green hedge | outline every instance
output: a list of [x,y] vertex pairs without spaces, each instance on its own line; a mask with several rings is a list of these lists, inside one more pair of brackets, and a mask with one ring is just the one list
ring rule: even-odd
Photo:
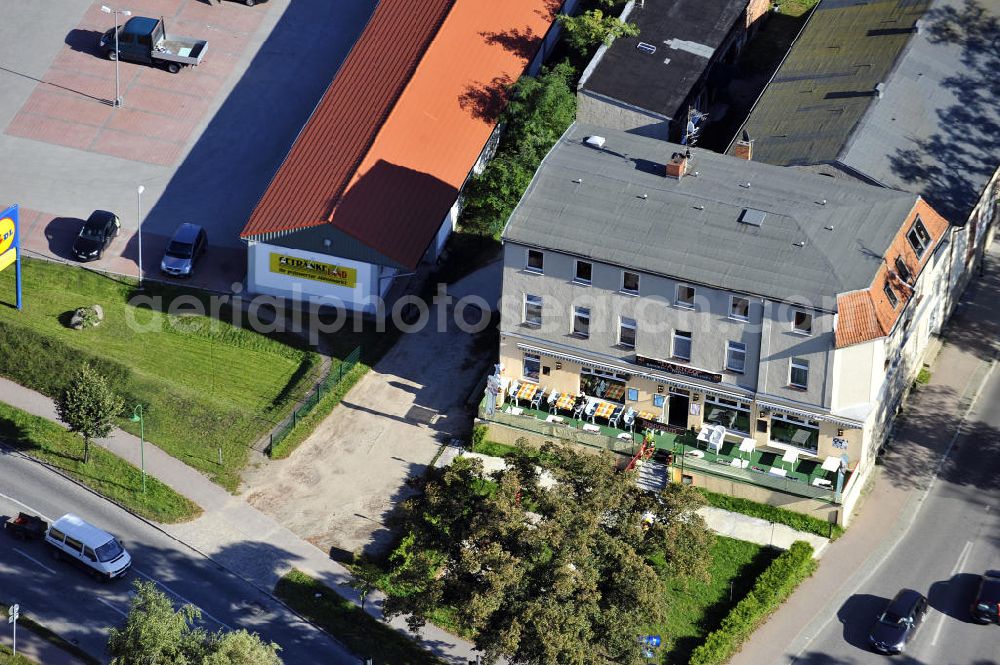
[[844,533],[844,527],[811,516],[769,505],[713,492],[700,488],[699,489],[711,506],[785,525],[802,532],[810,533],[835,540]]
[[796,541],[789,550],[780,555],[759,577],[751,590],[730,612],[722,622],[719,629],[709,634],[704,643],[694,650],[688,665],[721,665],[727,662],[758,627],[777,609],[802,581],[812,574],[817,564],[813,556],[813,547],[802,541]]

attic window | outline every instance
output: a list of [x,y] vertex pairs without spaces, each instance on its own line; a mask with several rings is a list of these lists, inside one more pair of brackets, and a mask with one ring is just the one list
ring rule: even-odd
[[656,46],[645,42],[639,42],[636,48],[644,53],[652,55],[656,52]]
[[897,256],[895,260],[895,265],[896,271],[900,279],[907,284],[910,282],[912,275],[909,268],[903,260],[901,256]]
[[931,242],[931,238],[918,215],[907,236],[907,238],[918,259],[922,256]]
[[766,213],[762,211],[747,208],[742,210],[739,220],[740,223],[747,224],[753,226],[760,227],[765,219]]

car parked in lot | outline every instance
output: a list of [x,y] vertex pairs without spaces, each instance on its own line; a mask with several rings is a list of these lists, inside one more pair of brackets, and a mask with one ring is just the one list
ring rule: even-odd
[[190,277],[197,261],[205,252],[207,245],[207,234],[201,226],[191,223],[183,223],[177,229],[168,244],[161,262],[161,273],[176,277]]
[[95,210],[90,215],[80,230],[72,246],[72,253],[75,258],[81,261],[88,261],[100,259],[103,255],[104,250],[108,247],[113,239],[119,235],[121,227],[120,219],[113,213],[103,210]]
[[94,577],[102,581],[108,581],[123,577],[128,571],[131,565],[131,558],[121,542],[111,534],[88,523],[76,515],[66,514],[51,524],[45,535],[45,542],[51,549],[53,558],[60,560],[68,560],[83,567]]
[[884,654],[900,654],[905,648],[907,643],[911,641],[925,618],[928,606],[926,598],[918,592],[910,589],[903,589],[897,593],[877,619],[869,634],[869,643],[875,651]]
[[1000,623],[1000,571],[990,570],[981,575],[976,597],[971,607],[971,614],[973,621],[983,624],[994,623]]

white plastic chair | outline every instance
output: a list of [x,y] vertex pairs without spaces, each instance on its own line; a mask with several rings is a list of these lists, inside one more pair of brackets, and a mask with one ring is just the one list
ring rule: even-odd
[[583,413],[584,417],[590,417],[592,424],[595,420],[595,414],[598,407],[599,402],[596,400],[592,400],[587,403]]
[[553,414],[557,411],[556,404],[561,396],[561,392],[553,390],[550,394],[547,401],[549,413]]
[[547,388],[541,387],[535,394],[532,399],[530,403],[531,408],[535,409],[539,409],[541,401],[545,397]]
[[519,406],[519,402],[517,396],[520,389],[521,385],[518,381],[514,380],[510,384],[507,391],[508,397],[514,400],[516,406]]
[[614,411],[609,418],[609,426],[615,428],[619,428],[619,422],[625,410],[624,407],[617,406]]
[[633,408],[629,407],[625,412],[622,417],[622,426],[630,431],[634,431],[635,420],[637,415],[637,411]]

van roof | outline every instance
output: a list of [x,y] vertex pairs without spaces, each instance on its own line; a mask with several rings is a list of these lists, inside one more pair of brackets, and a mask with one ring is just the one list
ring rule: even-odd
[[71,514],[66,514],[54,522],[51,527],[66,534],[66,535],[82,542],[86,545],[93,548],[99,547],[109,541],[113,536],[107,532],[92,525],[75,515]]

